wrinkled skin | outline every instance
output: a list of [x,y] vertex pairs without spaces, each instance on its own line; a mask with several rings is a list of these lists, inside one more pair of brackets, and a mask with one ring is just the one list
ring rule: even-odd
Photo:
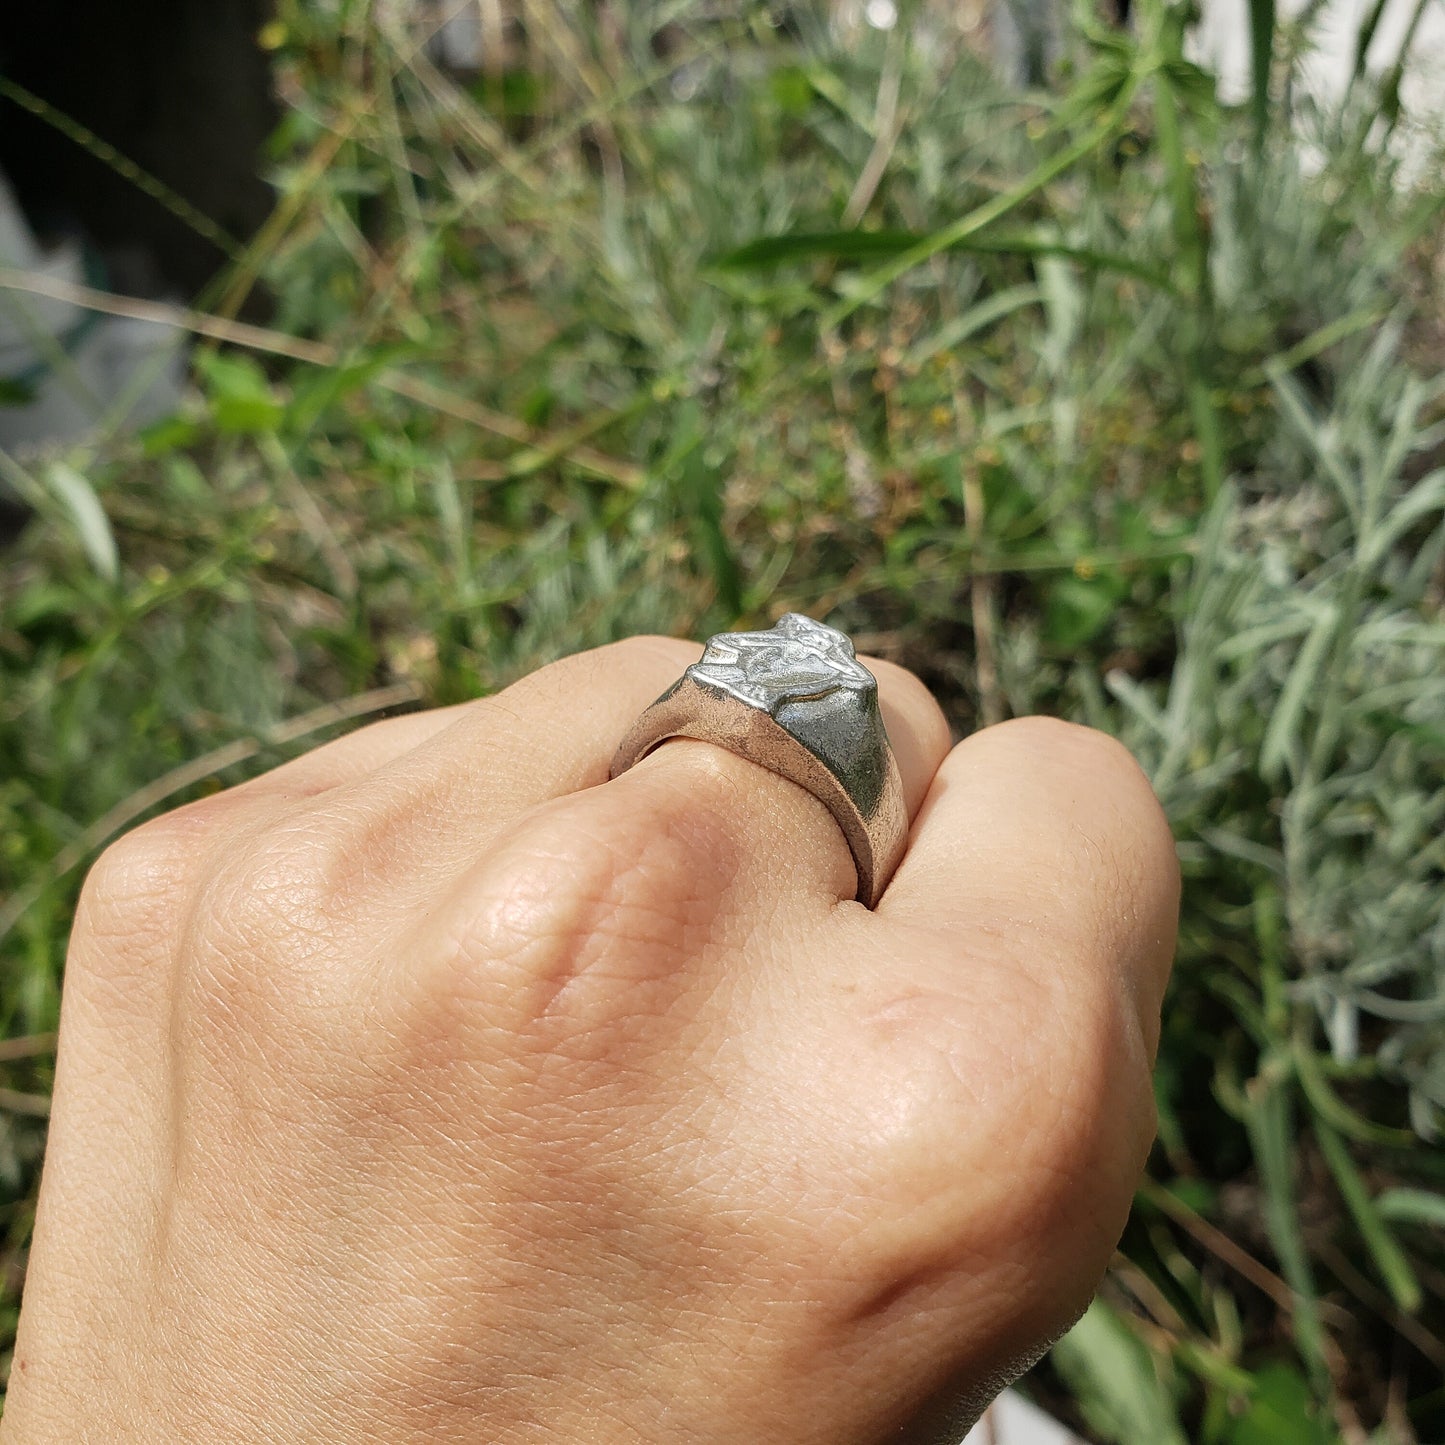
[[611,783],[606,765],[631,720],[698,655],[697,646],[650,637],[560,661],[486,702],[374,724],[254,781],[147,823],[105,852],[84,887],[67,965],[53,1120],[2,1441],[57,1441],[856,1442],[925,1438],[920,1409],[960,1425],[1083,1309],[1119,1235],[1154,1126],[1149,1073],[1178,909],[1173,843],[1147,782],[1120,746],[1088,730],[1035,718],[986,729],[952,750],[938,706],[910,673],[873,662],[914,820],[908,855],[875,913],[858,905],[847,846],[824,808],[793,784],[705,743],[672,742]]

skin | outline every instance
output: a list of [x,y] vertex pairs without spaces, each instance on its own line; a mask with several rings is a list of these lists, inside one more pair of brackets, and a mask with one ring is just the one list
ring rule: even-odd
[[871,659],[913,816],[909,851],[876,912],[861,907],[843,837],[820,803],[791,783],[706,743],[673,741],[611,783],[609,757],[633,718],[699,654],[696,644],[641,637],[553,664],[487,701],[375,724],[246,784],[148,823],[107,850],[86,882],[69,950],[51,1131],[6,1412],[4,1445],[51,1441],[864,1442],[957,1437],[987,1399],[1082,1311],[1120,1234],[1155,1124],[1149,1074],[1174,937],[1179,885],[1172,839],[1147,782],[1125,750],[1101,734],[1046,719],[1018,719],[952,747],[940,709],[913,675]]

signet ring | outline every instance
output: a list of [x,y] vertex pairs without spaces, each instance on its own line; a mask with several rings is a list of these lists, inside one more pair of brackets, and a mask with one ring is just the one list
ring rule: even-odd
[[770,631],[721,633],[708,640],[702,658],[638,717],[614,755],[609,777],[616,778],[668,739],[687,738],[713,743],[790,780],[820,800],[838,823],[855,862],[858,901],[873,909],[900,861],[906,844],[908,819],[901,778],[881,714],[876,678],[858,660],[848,635],[797,613],[788,613]]

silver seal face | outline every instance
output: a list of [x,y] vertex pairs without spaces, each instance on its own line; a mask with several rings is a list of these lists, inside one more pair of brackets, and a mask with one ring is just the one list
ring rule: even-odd
[[817,700],[844,688],[862,692],[876,690],[876,680],[856,659],[854,644],[844,633],[799,614],[788,613],[769,631],[717,634],[707,642],[702,659],[687,670],[696,680],[725,690],[752,706],[762,708],[774,716],[787,703]]
[[901,780],[880,712],[876,679],[857,659],[853,643],[844,633],[799,614],[787,614],[769,631],[719,634],[708,640],[702,658],[638,718],[614,756],[610,776],[616,777],[669,738],[690,738],[713,743],[789,779],[818,798],[838,822],[856,865],[859,901],[874,907],[903,854],[908,822]]

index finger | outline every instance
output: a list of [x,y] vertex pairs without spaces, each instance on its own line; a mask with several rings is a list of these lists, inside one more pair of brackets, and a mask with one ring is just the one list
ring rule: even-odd
[[969,930],[1050,940],[1050,957],[1070,959],[1070,968],[1116,970],[1136,1005],[1151,1055],[1156,1044],[1160,1006],[1174,951],[1179,899],[1179,870],[1171,831],[1147,778],[1124,746],[1099,731],[1037,716],[982,729],[955,747],[940,766],[916,820],[906,855],[878,907],[880,917],[966,935]]

